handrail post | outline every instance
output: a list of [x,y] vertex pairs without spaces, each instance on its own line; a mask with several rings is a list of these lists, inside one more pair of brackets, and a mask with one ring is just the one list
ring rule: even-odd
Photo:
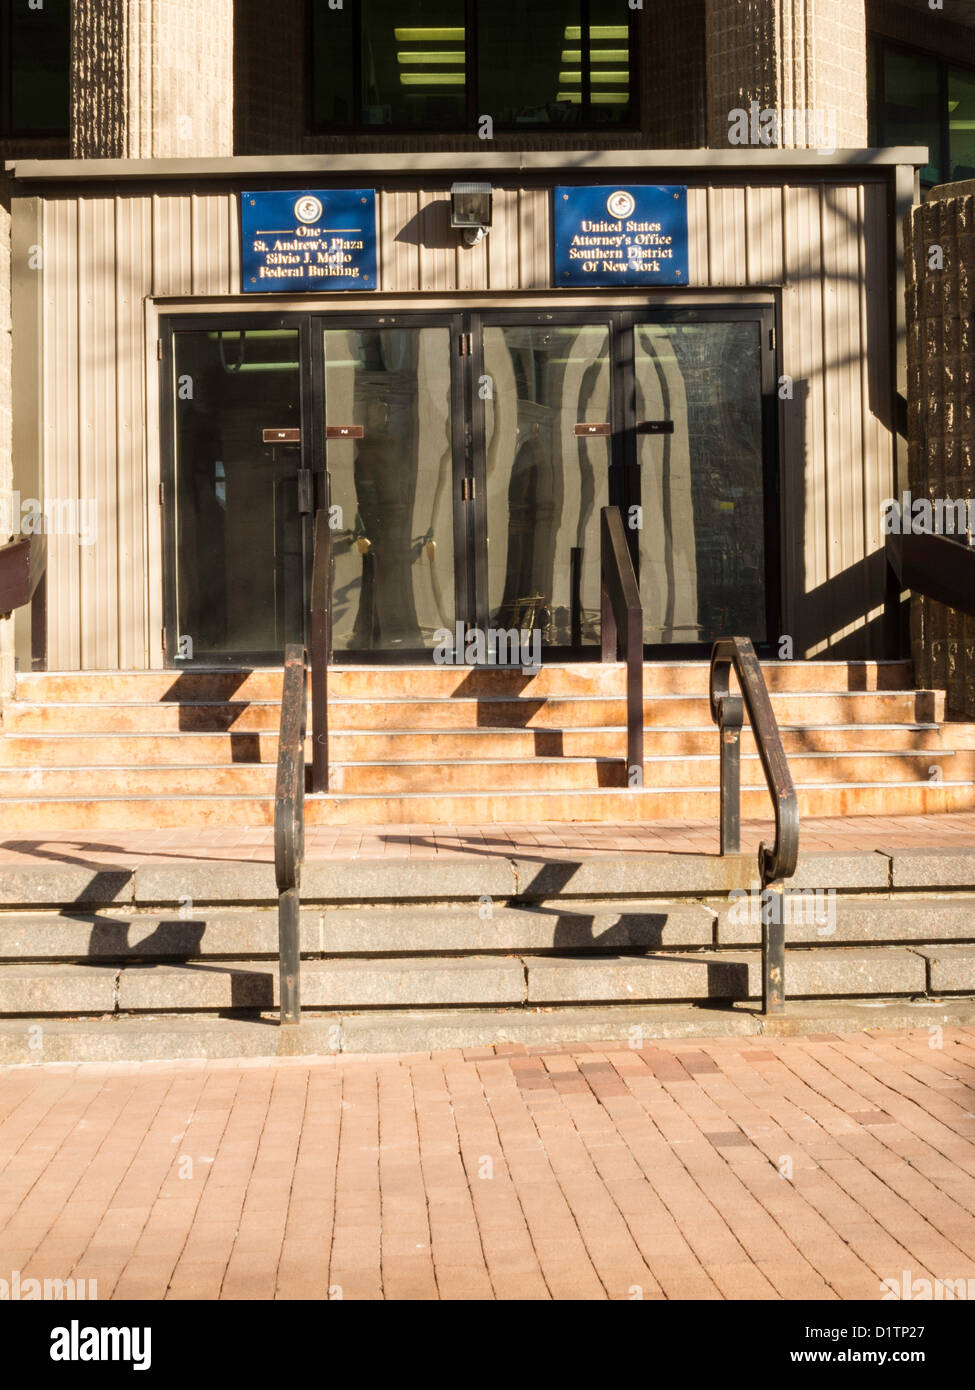
[[743,705],[741,697],[729,694],[716,701],[718,713],[720,758],[720,853],[723,855],[740,852],[740,738],[743,721]]
[[327,691],[328,669],[331,655],[330,602],[331,538],[327,507],[317,510],[315,521],[310,620],[310,652],[312,716],[312,792],[326,793],[329,780]]
[[626,666],[626,700],[627,746],[625,774],[627,788],[642,788],[644,775],[643,726],[643,612],[633,563],[626,541],[619,507],[607,506],[601,510],[600,544],[601,661],[614,662],[622,658]]
[[762,1014],[783,1014],[785,1009],[784,912],[784,882],[780,878],[762,888]]
[[300,881],[304,850],[305,743],[307,716],[307,656],[303,644],[290,644],[286,647],[280,726],[274,817],[274,861],[278,900],[280,1024],[297,1024],[300,1020]]
[[[785,881],[795,872],[799,843],[798,801],[765,679],[750,639],[739,637],[717,641],[712,649],[709,683],[709,697],[712,719],[719,726],[721,769],[721,853],[735,853],[740,847],[740,733],[745,709],[748,715],[773,805],[775,820],[775,841],[771,847],[764,842],[759,846],[758,863],[762,910],[762,1009],[765,1014],[783,1014],[785,1007],[784,913]],[[731,694],[730,678],[734,666],[742,695]]]

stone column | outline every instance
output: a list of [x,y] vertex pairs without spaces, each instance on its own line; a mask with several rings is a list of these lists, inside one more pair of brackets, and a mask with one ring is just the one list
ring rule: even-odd
[[[905,220],[908,372],[908,475],[913,497],[962,501],[975,497],[975,181],[939,187],[929,202],[913,207]],[[975,721],[975,620],[928,599],[912,596],[910,621],[912,653],[918,684],[946,690],[948,715]]]
[[[759,112],[776,112],[776,120],[766,119],[769,138],[760,143],[786,148],[820,147],[826,144],[838,149],[867,147],[865,0],[706,0],[706,77],[707,141],[710,148],[723,148],[748,141],[730,141],[731,113],[757,102]],[[812,117],[798,122],[790,116],[794,112],[812,113]]]
[[[12,385],[11,376],[12,354],[10,274],[10,238],[11,224],[8,180],[4,177],[0,181],[0,546],[12,538],[10,528],[15,524],[10,503],[13,484],[12,455]],[[0,705],[12,693],[14,685],[14,629],[15,617],[5,620],[0,617]],[[10,525],[5,524],[9,515]]]
[[233,0],[76,0],[72,7],[72,54],[71,99],[72,155],[81,158],[164,158],[222,156],[233,154]]

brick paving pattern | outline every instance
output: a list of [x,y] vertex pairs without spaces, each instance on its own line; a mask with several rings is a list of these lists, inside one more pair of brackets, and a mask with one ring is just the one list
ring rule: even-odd
[[51,1066],[0,1070],[0,1278],[96,1278],[99,1298],[170,1299],[632,1299],[880,1299],[883,1279],[975,1279],[975,1028],[782,1039],[718,1039],[631,1048],[625,1043],[527,1048],[514,1044],[420,1055],[248,1061]]
[[[615,824],[567,823],[455,826],[439,824],[325,827],[309,826],[306,830],[306,859],[434,858],[452,856],[516,855],[523,857],[538,853],[547,859],[604,853],[618,855],[660,852],[718,853],[718,832],[715,820]],[[200,827],[189,831],[180,829],[56,832],[45,838],[11,837],[0,842],[0,865],[59,863],[167,862],[196,859],[273,861],[273,828]],[[805,818],[802,825],[802,850],[860,850],[937,847],[975,848],[975,811],[913,816],[857,816],[842,818]],[[742,823],[741,850],[753,853],[775,827],[770,820]]]

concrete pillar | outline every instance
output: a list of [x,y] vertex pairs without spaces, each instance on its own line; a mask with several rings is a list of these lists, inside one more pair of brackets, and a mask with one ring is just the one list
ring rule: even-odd
[[[912,208],[905,221],[908,371],[908,475],[913,497],[960,501],[975,498],[975,199],[975,181],[942,186],[929,201]],[[911,644],[918,683],[947,691],[946,708],[951,716],[975,721],[975,620],[925,598],[911,598]]]
[[[785,148],[823,147],[858,148],[867,147],[866,58],[865,0],[707,0],[706,16],[707,42],[706,85],[707,145],[721,149],[735,143],[762,143]],[[775,111],[777,120],[767,122],[768,138],[762,141],[729,141],[730,112],[749,109],[753,100],[761,111]],[[813,113],[812,119],[797,121],[785,114],[794,112]]]
[[84,0],[76,0],[72,7],[72,155],[81,158],[161,158],[221,156],[233,154],[233,0]]

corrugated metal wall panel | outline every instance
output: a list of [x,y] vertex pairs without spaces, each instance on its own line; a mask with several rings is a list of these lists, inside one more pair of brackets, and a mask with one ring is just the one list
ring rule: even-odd
[[[45,201],[43,221],[43,291],[42,334],[44,345],[39,406],[43,414],[41,473],[44,499],[79,497],[78,446],[78,402],[79,374],[77,356],[79,299],[82,293],[79,283],[77,257],[78,203],[68,199]],[[81,666],[81,623],[80,548],[77,538],[55,532],[48,537],[49,571],[48,587],[49,663],[56,668],[77,669]]]
[[118,664],[118,566],[119,520],[116,470],[117,448],[116,415],[117,361],[115,330],[115,234],[114,199],[82,197],[78,203],[78,269],[80,282],[77,363],[79,387],[79,497],[96,501],[97,543],[80,547],[80,593],[82,609],[81,660],[86,669],[110,669]]
[[116,253],[115,301],[118,388],[116,426],[117,431],[118,557],[118,624],[119,664],[124,668],[144,666],[147,659],[147,589],[143,579],[147,566],[148,493],[146,481],[146,439],[143,360],[144,326],[143,288],[152,273],[151,208],[145,198],[120,197],[115,199]]
[[[145,340],[146,297],[239,294],[239,233],[236,193],[184,187],[157,194],[44,199],[43,371],[39,388],[44,409],[43,464],[48,496],[98,498],[99,538],[86,554],[73,537],[51,536],[50,664],[66,668],[157,663],[161,594],[156,460],[158,455],[154,344]],[[823,650],[850,627],[850,595],[878,603],[876,576],[863,562],[880,547],[880,504],[892,488],[886,193],[882,185],[842,187],[812,183],[688,190],[690,276],[694,288],[781,285],[780,371],[792,377],[792,398],[779,402],[784,593],[783,630],[795,639],[797,656]],[[550,287],[550,195],[546,189],[496,188],[491,234],[476,248],[462,248],[450,226],[446,190],[383,191],[379,199],[382,289],[392,293],[546,289]],[[868,654],[867,638],[855,634],[843,654]]]

